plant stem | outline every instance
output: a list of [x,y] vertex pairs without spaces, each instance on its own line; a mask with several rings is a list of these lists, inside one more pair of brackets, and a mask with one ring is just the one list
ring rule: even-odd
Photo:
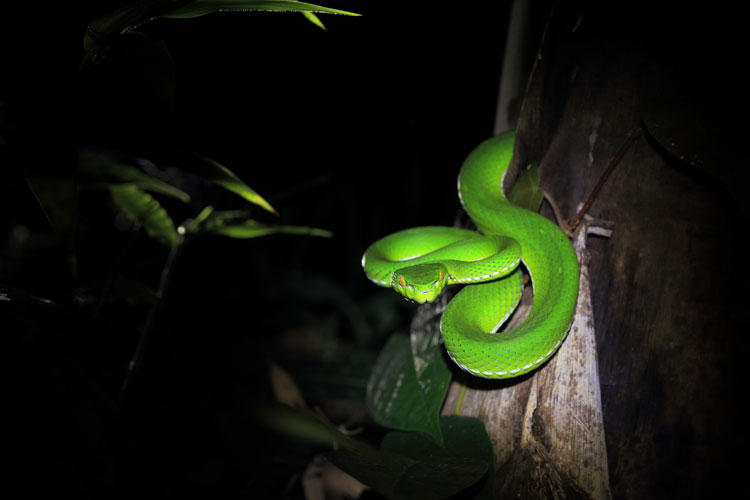
[[172,273],[175,265],[181,253],[186,240],[180,235],[176,245],[171,248],[161,274],[159,286],[156,295],[156,300],[152,306],[147,317],[130,361],[127,370],[120,392],[120,400],[123,401],[131,385],[140,372],[143,363],[144,355],[153,335],[153,326],[163,304],[165,293],[171,281]]
[[114,285],[116,273],[122,264],[126,256],[129,252],[135,239],[135,236],[140,228],[140,225],[136,223],[130,232],[110,271],[102,289],[102,291],[90,319],[91,321],[95,321],[101,313],[108,299]]
[[455,415],[460,415],[461,408],[465,393],[466,389],[466,385],[465,384],[461,384],[461,386],[455,409]]

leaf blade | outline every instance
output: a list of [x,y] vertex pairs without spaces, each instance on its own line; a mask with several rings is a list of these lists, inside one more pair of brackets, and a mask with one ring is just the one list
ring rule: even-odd
[[446,439],[446,446],[442,448],[424,434],[415,432],[393,431],[384,437],[379,454],[363,453],[359,450],[349,449],[338,450],[327,454],[328,458],[340,468],[378,492],[395,499],[441,499],[450,497],[470,488],[472,494],[465,498],[491,499],[492,488],[491,475],[486,473],[492,470],[493,456],[492,445],[482,422],[476,418],[451,416],[441,417],[440,424]]
[[109,184],[132,184],[144,190],[158,193],[178,199],[187,204],[191,198],[187,193],[172,185],[145,173],[133,166],[116,160],[110,156],[98,153],[92,150],[82,150],[79,154],[79,171],[82,181],[92,185],[101,182]]
[[[441,416],[440,421],[441,430],[445,440],[445,446],[441,447],[417,433],[398,431],[392,431],[385,436],[380,446],[383,451],[405,456],[426,465],[411,471],[411,477],[405,479],[395,486],[394,490],[399,496],[412,497],[430,492],[435,498],[442,498],[454,495],[474,485],[477,495],[469,497],[490,500],[492,496],[492,474],[485,474],[493,469],[494,457],[492,445],[483,422],[473,417],[455,416]],[[440,474],[435,474],[436,469]]]
[[320,19],[312,12],[308,11],[303,11],[302,13],[305,18],[312,23],[320,28],[325,31],[327,31],[327,29]]
[[274,234],[291,234],[325,237],[329,238],[333,236],[331,232],[323,229],[301,226],[267,224],[252,220],[248,220],[241,223],[230,224],[210,229],[211,232],[221,235],[237,239],[245,239],[252,238]]
[[177,245],[178,239],[178,234],[172,221],[164,208],[150,195],[133,184],[118,184],[109,186],[113,200],[129,219],[140,224],[146,231],[148,235],[163,244],[171,248]]
[[427,400],[417,377],[409,338],[402,335],[393,335],[382,350],[374,367],[368,384],[366,401],[368,409],[375,421],[382,426],[401,430],[422,432],[438,443],[442,443],[442,437],[439,425],[439,403],[437,409],[434,401],[436,393],[432,392]]
[[285,11],[314,12],[352,16],[361,15],[356,13],[293,0],[233,0],[151,0],[137,3],[96,19],[89,24],[83,38],[84,53],[80,68],[82,69],[98,57],[101,51],[105,50],[110,39],[123,34],[138,27],[147,22],[161,18],[185,19],[199,17],[217,12],[230,11]]
[[240,11],[271,11],[282,12],[286,11],[313,12],[354,16],[359,16],[359,14],[347,11],[325,7],[315,4],[293,0],[259,0],[255,1],[241,0],[199,0],[180,7],[168,14],[160,16],[170,18],[188,18],[197,17],[217,12]]
[[517,179],[508,195],[508,200],[514,205],[522,207],[534,212],[538,212],[544,197],[544,193],[539,184],[539,168],[537,164],[532,164],[520,172]]
[[278,215],[278,212],[258,193],[247,185],[232,171],[220,163],[210,158],[194,152],[185,150],[180,152],[184,161],[179,161],[179,168],[199,176],[233,193],[273,214]]

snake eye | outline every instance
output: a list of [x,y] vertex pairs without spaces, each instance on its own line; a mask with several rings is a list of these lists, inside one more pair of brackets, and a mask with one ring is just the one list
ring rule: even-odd
[[437,281],[442,281],[444,277],[444,274],[442,270],[443,269],[439,270],[439,280]]
[[399,282],[401,286],[406,286],[406,284],[405,280],[403,276],[399,276],[398,282]]

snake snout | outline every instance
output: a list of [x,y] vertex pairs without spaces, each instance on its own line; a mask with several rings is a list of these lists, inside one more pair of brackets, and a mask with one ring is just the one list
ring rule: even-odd
[[428,264],[419,264],[403,268],[396,271],[392,274],[390,282],[392,289],[400,294],[409,300],[420,304],[432,302],[441,294],[443,289],[447,283],[447,272],[442,265],[434,263]]

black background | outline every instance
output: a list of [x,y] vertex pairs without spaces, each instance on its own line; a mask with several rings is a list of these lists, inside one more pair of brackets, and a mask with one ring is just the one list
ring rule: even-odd
[[[276,495],[308,461],[310,450],[285,447],[248,421],[247,401],[269,400],[266,359],[276,360],[296,375],[309,404],[325,404],[325,393],[310,377],[309,356],[333,366],[357,372],[348,399],[362,401],[362,383],[385,336],[356,337],[341,304],[375,301],[382,291],[364,279],[359,260],[369,242],[397,230],[427,224],[452,225],[460,213],[455,180],[462,160],[472,147],[492,134],[509,5],[505,1],[445,10],[404,3],[341,2],[328,6],[362,13],[361,18],[319,15],[329,30],[323,32],[296,13],[228,13],[187,20],[158,20],[144,25],[140,31],[165,42],[173,59],[176,82],[176,112],[167,112],[128,69],[109,59],[79,75],[83,31],[89,22],[124,5],[119,2],[99,2],[14,5],[2,18],[2,98],[5,123],[12,123],[0,173],[1,283],[65,306],[62,313],[17,300],[13,317],[3,318],[6,341],[4,407],[8,409],[9,449],[14,464],[8,475],[30,491],[125,497],[185,495]],[[276,218],[256,209],[257,219],[333,230],[333,239],[281,236],[250,240],[200,238],[187,246],[176,266],[139,379],[132,384],[126,404],[115,411],[102,402],[115,399],[149,308],[114,300],[97,311],[102,281],[115,274],[135,278],[155,289],[168,249],[121,223],[105,192],[81,191],[75,225],[79,280],[71,278],[56,239],[22,175],[30,170],[63,177],[74,171],[76,152],[80,146],[100,146],[146,158],[156,150],[185,147],[220,161],[266,198],[281,214]],[[195,202],[187,206],[160,198],[178,225],[208,203],[220,209],[249,208],[244,200],[197,180],[188,186]],[[314,350],[318,337],[289,335],[310,325],[332,325],[334,347]],[[410,307],[388,296],[380,314],[395,316],[382,330],[408,324]],[[19,251],[13,236],[20,226],[30,234]]]
[[[509,5],[497,3],[477,9],[440,10],[353,2],[332,6],[362,13],[362,17],[320,15],[329,31],[322,31],[296,13],[222,13],[188,20],[155,20],[140,30],[166,43],[175,65],[177,107],[174,116],[162,111],[128,70],[109,63],[78,76],[83,31],[89,20],[117,9],[119,2],[97,2],[74,11],[59,5],[39,12],[31,8],[8,18],[4,87],[4,92],[32,123],[31,146],[14,156],[18,163],[69,166],[74,145],[113,146],[143,157],[154,147],[186,147],[213,158],[232,169],[280,212],[282,223],[315,226],[335,232],[334,241],[283,241],[286,246],[304,246],[304,268],[312,267],[332,275],[358,294],[366,284],[359,269],[360,254],[372,240],[398,229],[427,224],[451,224],[459,211],[455,180],[460,163],[471,148],[492,133]],[[3,197],[4,230],[19,222],[42,229],[44,224],[20,177],[4,168]],[[227,209],[247,206],[231,197],[217,201],[210,192],[208,201]],[[54,293],[53,285],[43,278],[37,285],[40,293]],[[274,264],[289,267],[289,257],[271,254]],[[79,219],[79,231],[88,227]]]

